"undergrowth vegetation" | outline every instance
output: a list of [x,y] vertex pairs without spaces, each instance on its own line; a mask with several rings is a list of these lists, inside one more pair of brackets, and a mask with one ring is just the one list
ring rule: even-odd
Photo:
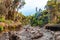
[[48,19],[49,21],[48,17],[48,13],[45,9],[44,11],[40,11],[36,13],[32,16],[30,20],[30,24],[33,26],[43,26],[49,22]]

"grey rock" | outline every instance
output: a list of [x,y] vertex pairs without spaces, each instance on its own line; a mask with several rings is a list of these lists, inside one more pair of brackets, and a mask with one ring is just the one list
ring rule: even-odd
[[[23,27],[21,31],[11,31],[3,34],[3,36],[0,37],[0,40],[55,40],[54,35],[53,35],[54,33],[43,28],[39,28],[39,27],[31,27],[30,25],[27,25],[27,26]],[[53,34],[52,33],[53,33]]]

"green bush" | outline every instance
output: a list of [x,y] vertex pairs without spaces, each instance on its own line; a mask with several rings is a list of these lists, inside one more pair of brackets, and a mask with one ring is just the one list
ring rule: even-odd
[[3,26],[0,26],[0,31],[3,31]]
[[41,21],[38,21],[38,25],[43,25],[43,20],[39,20]]
[[43,26],[49,22],[48,16],[47,12],[48,14],[48,12],[44,10],[44,11],[38,13],[38,12],[34,14],[36,15],[32,15],[32,18],[30,20],[30,24],[33,26],[38,26],[42,27]]
[[5,20],[5,18],[4,17],[0,17],[0,22],[4,22]]

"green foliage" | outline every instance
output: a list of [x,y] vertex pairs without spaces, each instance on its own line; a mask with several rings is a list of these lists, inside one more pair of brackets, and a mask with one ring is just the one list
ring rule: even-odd
[[0,22],[4,22],[5,20],[5,18],[4,17],[0,17]]
[[29,24],[29,21],[30,17],[29,16],[25,16],[21,13],[17,13],[19,12],[15,13],[18,15],[15,15],[14,19],[16,20],[13,20],[19,22],[23,25],[25,25]]
[[[60,17],[60,3],[58,2],[56,1],[58,0],[49,0],[51,1],[48,0],[46,6],[46,8],[50,15],[50,19],[49,22],[52,23],[57,24],[59,18],[60,21],[59,15]],[[53,22],[53,20],[54,20],[54,21]]]
[[48,13],[45,9],[44,11],[38,12],[30,18],[30,24],[33,26],[42,26],[46,24],[47,24],[49,19],[48,18],[48,14],[46,13]]
[[3,26],[0,26],[0,31],[3,31]]
[[38,21],[38,25],[43,25],[43,20],[39,20],[41,21]]
[[[16,24],[20,24],[21,21],[22,25],[28,24],[28,20],[29,22],[28,18],[20,13],[18,13],[18,9],[22,7],[23,5],[24,7],[25,1],[23,0],[24,1],[20,0],[0,0],[0,22],[6,23],[4,24],[3,25],[2,27],[1,25],[0,27],[0,31],[4,31],[3,30],[3,26],[6,26],[9,25],[10,26],[9,24],[14,24],[16,21],[17,23]],[[12,26],[11,31],[13,29],[14,31],[15,29],[14,25],[11,25]],[[6,29],[8,30],[10,29],[7,29],[8,27]],[[16,9],[17,9],[17,10],[16,11]],[[6,25],[5,24],[6,24],[8,25]]]
[[57,17],[60,19],[60,16]]

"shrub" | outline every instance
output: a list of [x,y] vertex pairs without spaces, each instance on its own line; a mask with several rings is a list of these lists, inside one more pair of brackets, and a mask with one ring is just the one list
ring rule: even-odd
[[48,23],[49,18],[48,20],[48,14],[47,13],[49,12],[45,11],[41,11],[43,12],[37,13],[35,15],[34,14],[30,20],[30,24],[33,26],[43,26]]
[[0,26],[0,31],[3,31],[3,26]]
[[4,22],[5,20],[5,18],[4,17],[0,17],[0,22]]

